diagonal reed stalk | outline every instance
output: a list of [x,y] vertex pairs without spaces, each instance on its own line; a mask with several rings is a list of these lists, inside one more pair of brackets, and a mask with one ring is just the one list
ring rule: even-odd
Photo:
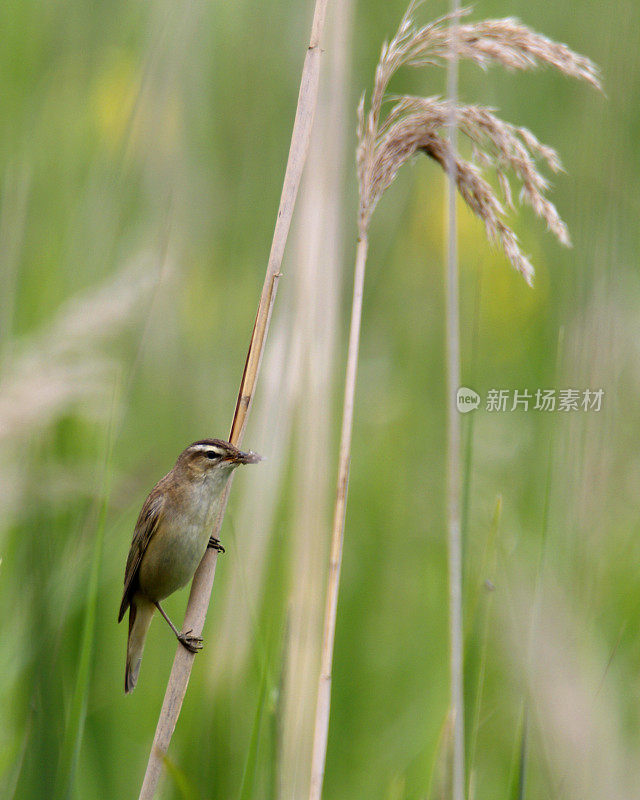
[[[464,133],[474,146],[474,157],[481,167],[494,169],[506,205],[513,206],[508,170],[522,183],[521,200],[528,202],[562,244],[569,245],[568,233],[553,204],[545,196],[549,184],[539,171],[536,161],[541,159],[554,173],[562,167],[554,150],[540,143],[530,131],[501,121],[490,109],[457,103],[457,59],[467,58],[484,67],[493,62],[510,69],[528,70],[546,64],[600,88],[597,67],[588,59],[510,19],[461,24],[460,19],[469,13],[454,2],[452,13],[418,28],[411,17],[419,3],[412,1],[391,42],[384,42],[366,115],[364,94],[359,106],[357,161],[360,198],[353,298],[338,471],[314,737],[310,800],[321,799],[325,766],[330,710],[331,676],[350,460],[355,389],[369,223],[377,204],[403,164],[419,152],[436,160],[450,177],[449,206],[449,246],[447,276],[448,495],[451,709],[453,724],[452,800],[464,799],[463,649],[462,634],[462,555],[460,521],[461,468],[459,423],[455,402],[460,373],[457,259],[455,217],[456,188],[473,212],[484,222],[488,238],[502,247],[505,254],[530,285],[533,279],[533,267],[520,247],[516,234],[505,222],[506,209],[478,166],[457,156],[457,131]],[[390,79],[403,66],[441,65],[449,62],[449,99],[386,96]],[[383,119],[383,105],[388,98],[395,102]],[[450,131],[448,138],[440,134],[443,129]]]
[[[290,148],[268,264],[233,418],[229,440],[239,446],[243,437],[254,393],[280,275],[280,269],[298,190],[308,151],[318,93],[321,58],[320,41],[324,25],[328,0],[316,0],[309,44],[304,63]],[[195,655],[178,646],[147,765],[139,800],[151,800],[155,794],[165,756],[181,709]],[[212,590],[218,553],[210,549],[205,555],[193,579],[183,626],[193,630],[195,635],[201,635]],[[221,526],[228,496],[227,489],[213,534],[217,535]]]

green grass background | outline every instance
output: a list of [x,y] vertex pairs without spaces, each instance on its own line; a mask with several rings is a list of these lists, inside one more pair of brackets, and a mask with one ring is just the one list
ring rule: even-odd
[[[146,493],[189,441],[228,430],[272,234],[310,22],[310,2],[111,2],[27,0],[0,5],[1,367],[38,337],[66,300],[103,282],[144,251],[159,270],[170,248],[174,271],[167,287],[140,303],[132,321],[95,346],[116,365],[101,390],[101,415],[88,414],[87,402],[64,407],[49,421],[2,434],[0,469],[12,510],[0,516],[0,794],[4,797],[136,798],[176,645],[165,625],[153,623],[136,693],[126,699],[122,691],[126,629],[116,624],[124,564],[135,518]],[[640,375],[640,194],[640,6],[632,1],[566,3],[481,0],[474,16],[513,16],[593,58],[603,69],[606,97],[548,71],[522,76],[462,67],[461,98],[490,104],[559,150],[567,172],[554,178],[553,199],[569,226],[575,247],[561,250],[527,209],[515,224],[538,272],[534,291],[485,243],[481,226],[460,210],[463,381],[485,396],[488,388],[605,388],[604,408],[599,414],[489,413],[481,409],[466,418],[468,510],[465,543],[467,739],[477,798],[517,797],[523,714],[526,707],[526,798],[573,796],[552,758],[559,734],[528,694],[517,657],[528,648],[527,628],[507,643],[501,633],[521,591],[532,597],[536,578],[575,621],[576,676],[589,666],[588,695],[605,687],[611,723],[625,753],[638,753],[640,710],[639,454],[637,445]],[[337,630],[325,797],[338,800],[447,797],[443,773],[448,697],[448,654],[444,479],[445,423],[443,315],[444,200],[442,175],[433,166],[419,161],[403,172],[374,217],[367,279],[346,539]],[[248,657],[234,674],[206,678],[216,664],[198,657],[170,752],[171,766],[164,798],[276,798],[277,697],[292,540],[290,474],[278,500],[278,543],[269,549],[268,581],[255,614],[259,630]],[[381,43],[404,13],[404,2],[358,2],[351,51],[349,153],[354,152],[356,98],[370,86]],[[340,353],[344,352],[356,222],[355,168],[348,158]],[[243,557],[234,501],[234,489],[223,537],[234,551],[220,560],[205,636],[215,640],[217,601],[240,588],[225,580],[226,559]],[[391,89],[443,93],[443,72],[402,73]],[[171,615],[180,621],[186,599],[186,591],[167,602]],[[587,758],[566,768],[590,774]],[[420,13],[427,17],[444,9],[429,2]],[[284,283],[297,266],[285,258]],[[496,533],[493,521],[498,496],[502,507]],[[339,404],[342,354],[336,372]],[[249,425],[248,446],[259,436]]]

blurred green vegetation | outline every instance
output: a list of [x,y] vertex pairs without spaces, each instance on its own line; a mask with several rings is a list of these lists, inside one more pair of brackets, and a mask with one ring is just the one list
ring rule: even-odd
[[[96,290],[142,259],[153,278],[131,309],[92,335],[86,369],[101,367],[95,389],[82,389],[88,377],[69,372],[71,398],[46,417],[38,409],[39,392],[53,392],[41,372],[54,358],[23,372],[34,381],[22,426],[14,408],[10,430],[0,426],[0,479],[4,509],[0,523],[0,795],[9,798],[75,797],[84,799],[137,797],[176,643],[161,621],[152,626],[136,693],[126,699],[122,691],[126,629],[116,624],[124,565],[135,518],[146,493],[189,441],[227,432],[266,262],[285,164],[311,14],[311,3],[25,1],[0,5],[0,416],[14,395],[3,395],[13,365],[32,351],[43,353],[60,331],[49,326],[71,298]],[[640,611],[637,435],[640,413],[639,155],[640,7],[635,2],[530,3],[486,0],[475,5],[475,17],[512,15],[594,59],[603,69],[606,97],[548,72],[519,75],[462,67],[461,97],[499,107],[502,117],[526,126],[559,151],[567,172],[556,177],[552,198],[568,224],[575,247],[563,252],[526,208],[515,225],[538,273],[534,291],[485,242],[481,225],[460,207],[463,381],[485,396],[488,388],[605,388],[600,414],[474,413],[468,473],[469,507],[465,546],[467,741],[474,739],[474,797],[516,797],[524,714],[528,714],[525,797],[573,796],[553,757],[561,734],[527,692],[519,653],[527,652],[530,636],[515,612],[521,592],[556,599],[575,623],[571,647],[590,676],[593,699],[606,695],[612,725],[628,755],[640,749]],[[443,344],[443,176],[433,165],[419,162],[401,174],[374,218],[367,280],[347,527],[336,642],[325,797],[338,800],[442,797],[447,736],[448,654],[444,480],[445,414]],[[278,518],[249,654],[233,674],[219,674],[206,654],[198,657],[170,752],[164,798],[268,798],[277,796],[278,703],[292,547],[292,464],[277,502]],[[353,152],[357,98],[371,83],[380,48],[405,10],[404,1],[358,3],[351,52],[349,152]],[[243,589],[225,579],[228,558],[243,558],[243,532],[234,525],[245,476],[237,477],[222,538],[235,544],[220,562],[205,637],[215,641],[220,598]],[[347,242],[342,263],[343,311],[335,402],[339,403],[356,215],[355,171],[350,157],[345,177]],[[443,72],[405,73],[405,90],[443,93]],[[82,643],[95,557],[99,569],[92,650]],[[168,614],[180,620],[186,599],[186,591],[167,602]],[[491,536],[497,496],[503,497],[499,529]],[[80,670],[82,655],[90,658],[86,693]],[[64,375],[77,343],[58,358]],[[521,640],[502,635],[511,616]],[[245,441],[253,447],[261,434],[251,424]],[[445,7],[434,2],[420,12],[433,17]],[[565,768],[588,773],[590,764],[572,762]],[[297,265],[286,258],[283,285]],[[283,286],[275,315],[289,297]]]

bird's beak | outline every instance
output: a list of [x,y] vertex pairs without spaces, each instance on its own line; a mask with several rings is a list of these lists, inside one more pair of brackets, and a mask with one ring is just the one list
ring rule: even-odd
[[260,462],[264,458],[258,454],[251,451],[246,452],[238,451],[230,460],[237,464],[252,464]]

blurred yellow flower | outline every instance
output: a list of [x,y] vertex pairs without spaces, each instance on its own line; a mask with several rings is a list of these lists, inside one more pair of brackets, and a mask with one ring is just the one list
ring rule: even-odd
[[112,50],[104,67],[98,74],[91,100],[93,115],[103,141],[111,148],[119,147],[131,122],[135,102],[140,86],[140,78],[132,60],[123,50]]

